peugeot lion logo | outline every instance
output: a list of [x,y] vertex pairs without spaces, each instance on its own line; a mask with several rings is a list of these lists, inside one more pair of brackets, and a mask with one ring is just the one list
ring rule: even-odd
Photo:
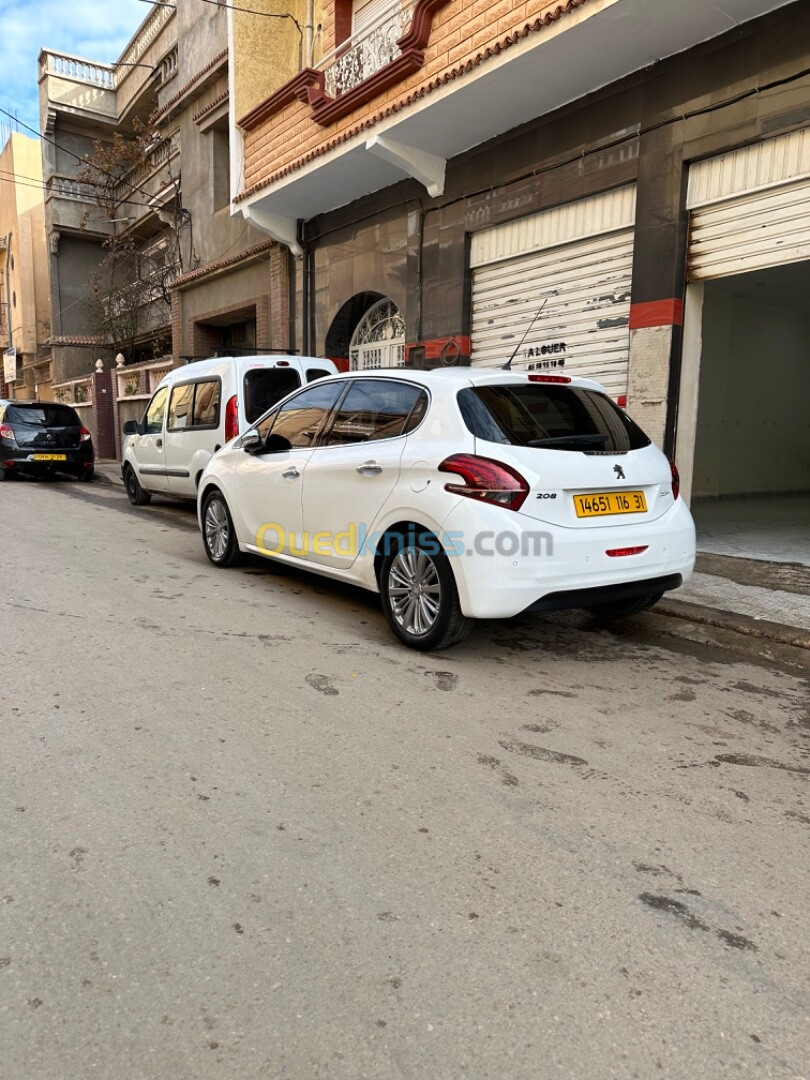
[[626,479],[624,471],[622,467],[618,464],[613,466],[614,471],[616,475],[617,479],[623,480]]

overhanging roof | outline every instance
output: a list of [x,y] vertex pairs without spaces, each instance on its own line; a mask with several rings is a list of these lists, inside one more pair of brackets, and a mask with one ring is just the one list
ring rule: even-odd
[[248,221],[296,250],[296,222],[327,212],[409,177],[418,178],[434,196],[443,190],[445,161],[497,136],[653,64],[726,32],[740,24],[785,6],[789,0],[595,0],[557,22],[529,35],[496,56],[487,57],[462,74],[311,161],[286,173],[236,204]]

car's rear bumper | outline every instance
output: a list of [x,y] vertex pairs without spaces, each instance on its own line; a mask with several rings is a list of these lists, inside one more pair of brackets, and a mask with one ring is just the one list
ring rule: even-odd
[[[692,576],[695,557],[695,528],[689,511],[681,499],[659,519],[639,525],[580,530],[557,527],[466,499],[466,506],[456,508],[442,524],[447,548],[447,536],[463,538],[455,546],[464,552],[451,557],[463,613],[472,618],[505,618],[530,610],[556,610],[594,605],[677,588]],[[644,547],[638,555],[609,556],[606,551],[628,547]],[[483,554],[478,539],[487,536]]]
[[26,448],[3,445],[0,448],[0,466],[12,472],[17,471],[35,475],[39,474],[43,475],[58,472],[80,475],[94,467],[94,454],[92,446],[75,448],[56,448],[45,451],[36,451]]

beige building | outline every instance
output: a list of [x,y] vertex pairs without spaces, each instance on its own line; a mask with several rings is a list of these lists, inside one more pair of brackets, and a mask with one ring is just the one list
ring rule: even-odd
[[50,360],[45,344],[50,334],[49,295],[40,145],[38,140],[13,132],[0,153],[0,292],[0,344],[4,353],[11,349],[16,350],[16,380],[10,384],[5,383],[0,372],[0,393],[19,398],[50,397]]

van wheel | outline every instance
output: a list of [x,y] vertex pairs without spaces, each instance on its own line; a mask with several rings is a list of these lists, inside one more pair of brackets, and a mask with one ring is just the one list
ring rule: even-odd
[[421,651],[441,650],[460,642],[471,631],[474,621],[462,614],[452,569],[446,553],[441,549],[437,538],[424,534],[418,537],[401,537],[383,559],[380,572],[380,590],[383,610],[393,633],[408,647]]
[[603,621],[608,621],[641,612],[650,608],[663,597],[664,592],[657,592],[631,598],[600,604],[588,609],[592,615]]
[[137,506],[145,506],[150,504],[151,500],[151,494],[142,488],[132,466],[127,466],[125,473],[125,485],[128,497],[132,505]]
[[230,514],[223,495],[215,489],[206,496],[203,506],[202,518],[204,547],[209,560],[217,566],[225,568],[235,565],[241,557],[237,539]]

